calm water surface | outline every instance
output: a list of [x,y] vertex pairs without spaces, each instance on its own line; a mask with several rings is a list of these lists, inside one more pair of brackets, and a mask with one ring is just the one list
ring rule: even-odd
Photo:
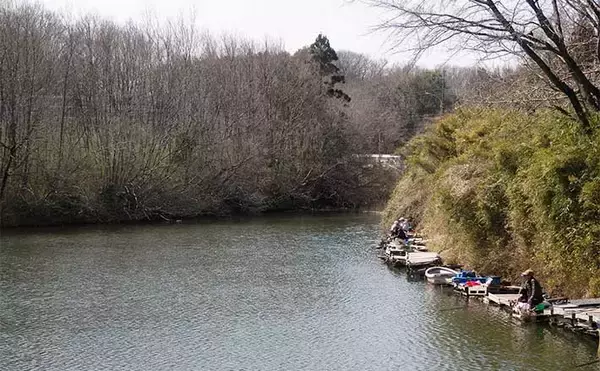
[[[477,302],[470,303],[421,282],[410,282],[402,272],[391,270],[379,261],[373,248],[378,239],[378,217],[373,215],[263,218],[249,221],[155,226],[99,227],[10,231],[0,236],[0,370],[467,370],[568,370],[595,357],[595,342],[549,328],[513,322],[507,314]],[[600,369],[594,365],[580,370]],[[462,305],[461,310],[447,310]]]

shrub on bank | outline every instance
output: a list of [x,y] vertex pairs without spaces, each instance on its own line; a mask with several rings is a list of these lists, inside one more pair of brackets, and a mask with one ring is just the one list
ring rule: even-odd
[[555,112],[541,112],[534,114],[502,110],[464,109],[439,121],[424,134],[412,140],[405,149],[407,157],[407,171],[398,183],[385,212],[384,222],[389,225],[392,218],[401,215],[409,215],[414,218],[435,249],[442,252],[448,260],[463,263],[482,271],[504,275],[516,280],[519,272],[530,267],[536,271],[549,291],[575,296],[600,296],[600,246],[600,132],[597,128],[591,137],[583,133],[576,122]]

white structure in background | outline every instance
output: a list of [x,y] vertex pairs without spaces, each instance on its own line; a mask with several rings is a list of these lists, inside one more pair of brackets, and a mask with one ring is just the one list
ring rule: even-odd
[[402,156],[385,154],[357,154],[356,157],[364,159],[366,163],[364,167],[372,167],[373,163],[377,163],[382,165],[391,167],[401,171],[404,169],[404,160]]

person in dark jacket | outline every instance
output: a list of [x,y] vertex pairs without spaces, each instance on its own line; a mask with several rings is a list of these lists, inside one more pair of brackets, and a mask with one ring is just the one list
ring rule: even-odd
[[398,229],[395,234],[395,237],[404,241],[406,241],[407,237],[406,233],[405,232],[402,228],[398,228]]
[[521,297],[518,301],[529,304],[529,308],[532,309],[537,305],[543,302],[543,290],[540,284],[534,276],[534,272],[530,269],[529,269],[524,272],[521,275],[524,279],[523,285],[520,292]]
[[402,218],[397,220],[396,220],[392,226],[391,231],[390,229],[390,234],[392,238],[397,238],[402,240],[406,240],[407,237],[404,231],[401,226],[400,221],[401,223]]

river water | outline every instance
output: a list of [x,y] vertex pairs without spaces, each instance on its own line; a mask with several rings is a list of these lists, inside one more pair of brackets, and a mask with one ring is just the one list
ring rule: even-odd
[[[379,238],[378,217],[374,215],[305,217],[291,216],[238,221],[168,225],[22,230],[5,231],[0,238],[0,370],[466,370],[567,370],[593,359],[596,351],[594,341],[538,325],[521,325],[502,312],[478,302],[469,303],[438,288],[409,280],[403,272],[390,269],[379,261],[373,248]],[[593,365],[583,369],[600,369]]]

